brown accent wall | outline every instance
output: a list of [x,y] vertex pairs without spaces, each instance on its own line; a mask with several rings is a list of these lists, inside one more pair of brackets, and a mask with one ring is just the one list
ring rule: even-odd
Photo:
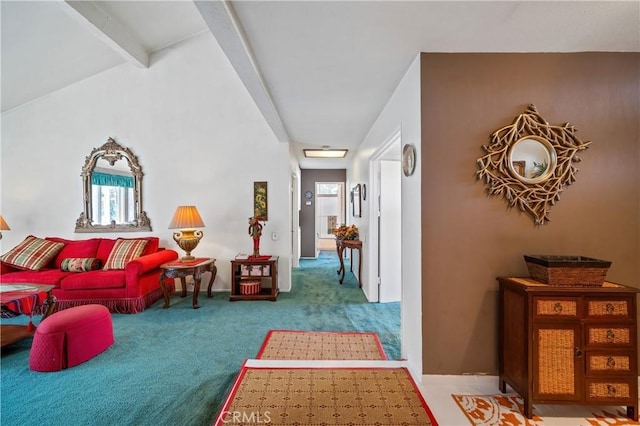
[[315,257],[315,199],[312,202],[311,206],[305,205],[305,199],[304,194],[307,190],[313,192],[315,198],[315,186],[316,182],[346,182],[346,169],[305,169],[301,171],[301,192],[300,196],[301,204],[300,220],[299,224],[300,228],[301,248],[300,257]]
[[[523,254],[559,254],[582,255],[613,261],[607,279],[640,288],[640,53],[490,54],[425,54],[421,58],[422,136],[422,213],[423,369],[425,374],[497,373],[497,276],[528,276]],[[535,227],[530,216],[515,209],[509,210],[503,198],[487,196],[483,182],[476,180],[476,159],[483,155],[481,146],[488,143],[490,134],[523,113],[528,104],[535,104],[540,114],[551,124],[573,123],[581,140],[592,141],[590,148],[582,152],[575,183],[567,187],[551,210],[551,222]]]

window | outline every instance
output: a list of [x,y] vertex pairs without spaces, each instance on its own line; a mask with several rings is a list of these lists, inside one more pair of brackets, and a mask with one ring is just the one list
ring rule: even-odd
[[131,223],[135,219],[133,185],[133,180],[131,176],[127,176],[98,172],[92,173],[92,201],[93,223],[100,225]]

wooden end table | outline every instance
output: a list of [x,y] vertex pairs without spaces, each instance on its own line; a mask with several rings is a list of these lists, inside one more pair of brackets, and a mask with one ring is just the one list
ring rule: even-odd
[[193,303],[193,309],[197,309],[200,307],[198,303],[198,295],[200,290],[201,278],[202,273],[206,272],[210,272],[211,276],[209,280],[207,291],[207,297],[212,298],[212,286],[217,274],[217,268],[215,264],[216,259],[212,258],[202,258],[191,261],[181,261],[179,260],[165,263],[160,266],[162,270],[160,277],[160,283],[163,293],[165,302],[163,308],[168,308],[170,304],[170,296],[166,286],[166,278],[176,278],[180,279],[181,285],[181,297],[185,298],[187,294],[185,277],[190,275],[194,277]]
[[337,272],[338,274],[342,273],[339,283],[342,284],[344,279],[345,273],[345,268],[343,258],[344,253],[344,249],[347,248],[351,250],[351,254],[350,271],[353,272],[353,249],[358,250],[358,283],[360,288],[362,287],[361,278],[361,271],[362,261],[361,257],[362,241],[360,240],[346,240],[336,239],[336,244],[337,252],[340,262],[340,268]]
[[[36,284],[23,283],[19,284],[0,284],[0,303],[3,314],[16,315],[22,314],[29,315],[33,315],[35,309],[43,304],[47,307],[46,311],[41,320],[43,320],[54,312],[55,304],[55,299],[51,291],[56,287],[52,285],[44,285]],[[33,336],[36,328],[30,320],[28,325],[1,324],[0,328],[0,347],[4,347]]]

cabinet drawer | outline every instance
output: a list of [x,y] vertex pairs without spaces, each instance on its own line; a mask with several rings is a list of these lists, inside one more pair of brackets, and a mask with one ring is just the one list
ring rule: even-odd
[[605,299],[590,299],[592,298],[586,300],[586,317],[590,318],[594,317],[601,318],[607,318],[626,319],[634,317],[632,310],[632,301],[628,298],[623,298],[615,299],[611,298]]
[[538,319],[552,320],[555,319],[572,319],[579,318],[581,298],[547,297],[534,297],[533,300],[534,316]]
[[587,352],[586,357],[586,374],[589,375],[609,375],[608,376],[620,374],[627,375],[634,371],[633,366],[635,360],[631,352],[621,351],[613,351],[609,352]]
[[637,381],[631,378],[627,379],[619,378],[605,378],[601,379],[586,379],[586,401],[590,403],[600,403],[604,405],[615,403],[623,404],[626,403],[636,403],[633,401],[637,392],[633,392],[634,386],[637,387]]
[[633,329],[630,325],[618,324],[611,324],[606,326],[598,325],[586,325],[586,346],[630,346],[634,343],[633,336]]

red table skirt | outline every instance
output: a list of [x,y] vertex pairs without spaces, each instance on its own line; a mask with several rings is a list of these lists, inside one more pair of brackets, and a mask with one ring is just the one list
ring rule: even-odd
[[49,292],[36,289],[29,290],[29,285],[13,285],[5,284],[3,290],[10,286],[11,286],[17,289],[14,291],[4,291],[0,292],[0,303],[2,306],[2,317],[12,317],[21,314],[23,314],[31,316],[35,308],[45,302]]

